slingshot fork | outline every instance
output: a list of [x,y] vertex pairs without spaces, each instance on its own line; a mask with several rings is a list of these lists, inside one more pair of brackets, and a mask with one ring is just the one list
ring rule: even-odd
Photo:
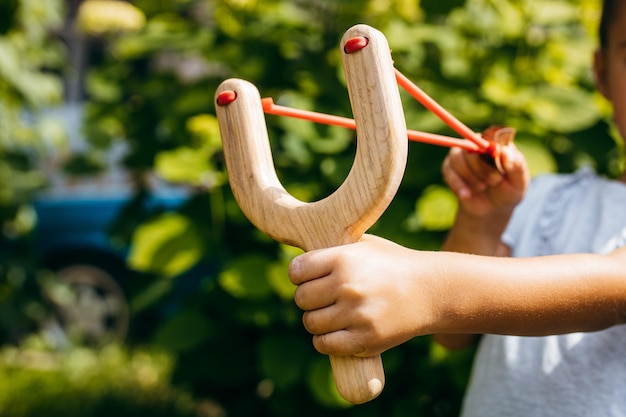
[[[384,35],[377,30],[365,25],[357,25],[347,30],[341,41],[342,59],[358,137],[355,161],[345,181],[334,193],[324,199],[310,203],[299,201],[288,193],[277,178],[272,159],[264,114],[259,93],[255,86],[243,80],[231,79],[224,81],[216,92],[217,112],[230,184],[236,199],[244,213],[256,227],[278,241],[301,248],[306,251],[357,242],[366,230],[375,223],[394,197],[403,176],[407,157],[407,130],[389,47]],[[380,394],[384,385],[384,374],[381,356],[371,357],[330,357],[336,385],[341,396],[351,403],[359,404],[371,400]],[[357,51],[345,49],[346,42],[356,37],[365,37],[369,44]],[[227,104],[219,98],[229,94],[231,98]]]

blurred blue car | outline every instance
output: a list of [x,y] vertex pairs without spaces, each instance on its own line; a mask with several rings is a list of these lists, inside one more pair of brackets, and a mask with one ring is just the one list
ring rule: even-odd
[[[128,332],[129,316],[127,299],[122,289],[131,275],[125,260],[130,248],[112,244],[109,230],[122,211],[134,198],[136,178],[124,169],[120,162],[126,153],[126,146],[122,140],[101,156],[105,166],[100,172],[87,175],[69,175],[62,169],[68,160],[89,150],[79,133],[82,108],[78,105],[66,105],[49,113],[66,124],[69,135],[69,146],[64,149],[53,148],[49,158],[44,161],[41,170],[47,177],[48,187],[37,195],[33,202],[37,220],[34,235],[35,250],[42,266],[54,272],[56,279],[44,289],[45,296],[56,312],[44,325],[44,333],[54,345],[64,345],[76,342],[105,343],[112,340],[122,340]],[[187,188],[169,185],[152,175],[144,179],[149,186],[149,195],[144,201],[149,207],[175,210],[187,201],[191,194]]]
[[[55,313],[44,325],[44,333],[53,345],[62,346],[72,343],[85,343],[100,344],[124,339],[128,331],[129,321],[129,312],[127,300],[122,288],[132,275],[125,261],[130,248],[113,245],[109,233],[112,225],[132,198],[132,191],[128,189],[93,188],[91,183],[87,188],[67,187],[61,191],[53,188],[39,195],[33,203],[37,218],[35,233],[35,248],[42,265],[55,273],[57,285],[48,288],[45,295],[54,307]],[[146,205],[165,210],[175,210],[187,201],[189,194],[180,189],[161,187],[146,199]]]

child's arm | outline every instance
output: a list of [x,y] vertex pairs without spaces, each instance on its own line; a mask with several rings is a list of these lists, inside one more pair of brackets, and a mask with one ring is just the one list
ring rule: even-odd
[[[445,180],[457,197],[460,203],[455,223],[448,236],[443,248],[443,250],[488,255],[500,254],[507,249],[500,241],[500,236],[505,227],[516,204],[521,200],[528,183],[528,174],[524,158],[513,145],[504,146],[503,166],[507,174],[503,176],[494,167],[487,165],[477,154],[470,154],[459,149],[452,149],[442,165],[442,172]],[[469,345],[474,338],[474,334],[435,334],[435,340],[447,348],[461,348]],[[412,332],[405,329],[398,332],[388,343],[397,344],[413,336]],[[303,279],[297,271],[297,262],[293,264],[296,271],[291,275],[294,282],[299,283]],[[390,261],[381,255],[380,261],[383,269]],[[306,308],[307,302],[305,301],[298,304]],[[314,265],[318,262],[314,260],[306,263]],[[386,282],[385,273],[379,278]],[[316,273],[303,278],[308,279]],[[512,137],[506,138],[508,143]],[[325,280],[313,285],[329,281]]]
[[[506,174],[502,175],[495,168],[488,165],[477,155],[470,154],[459,149],[451,149],[442,166],[442,172],[445,180],[460,202],[455,222],[444,243],[442,250],[482,255],[501,256],[509,256],[509,248],[501,242],[501,236],[511,216],[513,209],[523,197],[529,182],[529,175],[524,156],[512,145],[504,146],[503,163]],[[469,346],[476,336],[470,334],[436,334],[432,336],[436,342],[449,349],[459,349]]]
[[457,148],[451,149],[442,166],[442,172],[444,179],[459,201],[459,207],[454,225],[450,231],[442,249],[452,251],[485,255],[503,255],[503,246],[500,239],[514,209],[524,196],[530,177],[525,159],[512,142],[502,148],[502,164],[505,173],[501,174],[498,170],[484,162],[479,155],[469,153]]
[[501,258],[446,252],[425,252],[412,250],[373,236],[365,236],[359,243],[309,252],[296,258],[291,264],[289,277],[298,287],[295,294],[296,304],[304,310],[303,322],[307,330],[314,335],[314,346],[325,354],[368,356],[383,352],[416,336],[437,333],[460,334],[476,333],[509,334],[535,336],[583,331],[595,331],[626,322],[626,249],[621,249],[609,255],[578,254],[548,256],[533,258]]

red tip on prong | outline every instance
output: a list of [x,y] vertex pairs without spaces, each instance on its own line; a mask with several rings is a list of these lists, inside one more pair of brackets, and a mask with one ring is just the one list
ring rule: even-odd
[[236,92],[231,90],[227,90],[218,94],[216,101],[219,106],[224,106],[229,104],[236,100],[237,96]]
[[366,47],[369,42],[369,38],[358,36],[360,37],[355,37],[347,40],[344,46],[344,51],[346,54],[350,54],[354,52],[358,51]]

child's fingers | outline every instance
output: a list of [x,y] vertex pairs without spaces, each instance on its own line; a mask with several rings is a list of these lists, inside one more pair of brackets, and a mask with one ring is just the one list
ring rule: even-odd
[[502,148],[502,161],[506,176],[508,181],[514,189],[525,190],[530,180],[530,175],[525,158],[513,143],[510,144]]
[[300,285],[308,281],[316,279],[330,274],[332,269],[331,254],[329,249],[321,249],[307,252],[294,258],[289,265],[288,274],[290,281],[295,285]]
[[447,158],[444,160],[442,172],[445,181],[448,186],[457,197],[458,199],[463,200],[471,198],[472,193],[470,188],[459,174],[453,169],[449,167],[450,162]]
[[313,336],[313,344],[316,350],[322,354],[338,356],[357,356],[361,355],[366,351],[364,346],[356,340],[355,335],[351,332],[347,330],[340,330],[334,332]]
[[349,325],[348,319],[344,311],[334,304],[332,304],[324,308],[303,312],[302,321],[304,326],[307,331],[313,335],[318,335],[330,333],[344,329]]
[[324,277],[307,281],[299,285],[294,294],[294,301],[299,308],[306,311],[322,309],[331,305],[337,300],[337,287],[333,279],[329,276],[324,276]]
[[502,180],[502,175],[495,166],[486,162],[479,154],[466,154],[465,159],[470,171],[477,177],[481,184],[485,184],[485,187],[480,190],[488,187],[486,186],[497,186]]
[[478,192],[483,191],[487,186],[485,168],[481,166],[477,155],[470,155],[459,148],[452,148],[448,154],[442,166],[442,170],[445,178],[455,183],[460,191],[465,187]]

